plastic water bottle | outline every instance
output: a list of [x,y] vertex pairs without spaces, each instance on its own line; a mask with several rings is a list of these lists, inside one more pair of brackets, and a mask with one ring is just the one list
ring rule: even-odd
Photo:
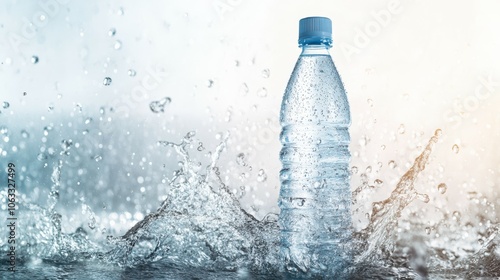
[[349,163],[350,155],[348,148],[350,140],[348,129],[350,122],[350,111],[345,89],[328,50],[332,46],[331,27],[331,20],[324,17],[310,17],[299,20],[299,46],[302,50],[289,81],[282,101],[280,119],[282,130],[280,137],[282,148],[280,154],[282,169],[280,173],[281,185],[279,201],[280,212],[279,221],[281,232],[281,250],[286,271],[291,272],[331,275],[338,273],[348,267],[351,261],[351,199]]

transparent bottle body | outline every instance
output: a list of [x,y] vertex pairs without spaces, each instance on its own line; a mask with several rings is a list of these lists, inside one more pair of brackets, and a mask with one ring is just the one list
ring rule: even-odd
[[351,261],[351,192],[349,182],[350,177],[349,168],[350,153],[348,148],[350,140],[348,129],[350,122],[350,110],[346,94],[342,83],[329,52],[327,43],[309,46],[304,46],[287,86],[281,107],[280,120],[282,128],[280,139],[282,146],[280,157],[282,164],[280,175],[281,184],[279,200],[280,213],[279,222],[281,230],[281,249],[287,271],[320,272],[325,270],[336,271],[346,268]]

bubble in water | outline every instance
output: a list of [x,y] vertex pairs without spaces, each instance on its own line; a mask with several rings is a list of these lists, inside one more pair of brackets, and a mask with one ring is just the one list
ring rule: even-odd
[[171,98],[169,97],[165,97],[161,99],[160,100],[151,102],[150,104],[150,108],[153,113],[162,113],[165,111],[165,107],[166,105],[171,103]]
[[37,64],[39,61],[39,57],[34,55],[33,55],[31,59],[31,63],[33,64]]
[[458,145],[456,144],[455,143],[452,147],[452,151],[456,154],[458,154],[460,149]]
[[246,164],[244,160],[245,160],[245,154],[243,153],[239,153],[237,156],[236,161],[238,165],[242,166],[246,166]]
[[405,128],[404,124],[400,124],[399,128],[398,129],[398,133],[400,134],[404,134],[405,132]]
[[441,183],[438,185],[438,189],[439,193],[444,194],[447,190],[447,185],[445,183]]
[[268,69],[264,69],[262,72],[262,77],[265,78],[269,78],[270,76],[270,70]]
[[133,69],[129,69],[128,72],[127,72],[130,77],[132,77],[136,76],[136,71]]
[[389,167],[393,169],[397,166],[394,160],[390,160],[392,161],[389,161],[388,166],[389,164]]
[[121,49],[122,45],[122,42],[120,40],[116,40],[114,44],[114,49],[117,50]]
[[103,85],[108,86],[112,83],[112,79],[109,77],[105,77],[103,81]]
[[10,103],[6,101],[5,100],[2,104],[2,106],[5,110],[6,109],[10,107]]
[[260,182],[265,182],[267,179],[267,175],[264,170],[265,169],[260,169],[257,176],[257,181]]
[[111,28],[110,30],[109,28],[108,35],[108,36],[112,37],[113,36],[116,34],[116,29],[115,28]]
[[268,93],[266,88],[264,87],[260,88],[257,92],[257,96],[262,97],[266,97]]
[[207,82],[207,87],[210,88],[213,86],[214,82],[212,79],[209,79]]

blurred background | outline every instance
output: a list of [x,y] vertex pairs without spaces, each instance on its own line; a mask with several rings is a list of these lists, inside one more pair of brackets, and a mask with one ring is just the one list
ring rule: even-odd
[[4,169],[9,161],[16,164],[21,200],[47,205],[52,169],[59,159],[63,161],[60,201],[57,207],[66,219],[62,227],[70,232],[80,225],[81,202],[85,201],[94,211],[103,225],[119,233],[160,205],[179,160],[174,150],[156,145],[159,140],[178,142],[191,130],[197,133],[190,154],[205,165],[209,162],[208,152],[213,152],[226,133],[230,133],[227,147],[218,163],[222,179],[241,201],[242,207],[260,219],[270,212],[278,213],[277,198],[279,187],[279,108],[286,84],[300,51],[297,45],[299,19],[308,16],[326,16],[332,19],[334,44],[331,53],[347,90],[351,108],[352,190],[366,183],[371,191],[355,205],[357,229],[364,227],[372,202],[386,198],[438,128],[443,131],[426,171],[416,185],[418,191],[429,195],[430,202],[416,201],[415,207],[426,208],[431,218],[435,207],[450,212],[467,209],[471,198],[486,197],[499,207],[500,137],[500,70],[499,3],[495,1],[381,1],[258,1],[240,0],[146,1],[74,1],[62,0],[12,1],[0,2],[0,162]]

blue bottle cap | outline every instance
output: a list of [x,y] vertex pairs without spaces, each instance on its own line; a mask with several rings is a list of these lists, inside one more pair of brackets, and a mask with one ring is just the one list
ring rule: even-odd
[[330,45],[332,41],[332,23],[330,19],[326,17],[307,17],[299,20],[299,45],[316,44],[320,44],[325,43]]

